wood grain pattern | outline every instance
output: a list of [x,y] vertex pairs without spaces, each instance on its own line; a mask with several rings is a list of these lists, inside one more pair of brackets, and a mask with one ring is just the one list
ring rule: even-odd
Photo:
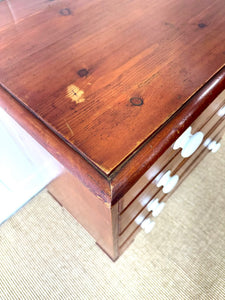
[[29,111],[19,104],[16,100],[0,87],[0,106],[16,121],[40,144],[67,169],[77,178],[79,178],[80,182],[86,186],[94,195],[98,197],[100,201],[111,203],[111,189],[109,181],[104,177],[84,159],[76,152],[63,141],[59,138],[50,130],[39,120],[32,115]]
[[225,66],[207,83],[196,94],[192,96],[186,104],[182,106],[172,119],[161,128],[136,152],[135,152],[133,156],[116,170],[114,172],[111,176],[112,202],[116,203],[136,182],[157,160],[187,128],[215,99],[225,88]]
[[[131,0],[121,1],[117,0],[109,1],[98,0],[92,1],[51,1],[47,4],[37,0],[31,3],[17,0],[10,1],[13,13],[17,17],[11,25],[1,29],[0,42],[0,80],[2,85],[37,116],[53,131],[106,175],[110,174],[135,151],[167,120],[203,85],[224,65],[225,55],[225,9],[223,0],[211,1],[207,0],[195,1],[156,0],[146,1]],[[81,92],[83,101],[76,101],[70,98],[74,90],[74,96]],[[68,86],[77,87],[68,92]],[[131,97],[135,100],[130,102]]]
[[[141,208],[135,202],[123,210],[120,216],[119,202],[125,194],[158,159],[163,155],[182,132],[191,125],[225,88],[225,8],[223,0],[189,0],[152,0],[148,1],[130,0],[121,1],[85,0],[9,0],[0,2],[0,105],[65,167],[65,173],[49,186],[49,190],[92,235],[100,246],[115,260],[119,255],[118,241],[122,251],[135,235],[136,225],[131,222]],[[189,166],[196,163],[196,157],[186,160],[174,159],[172,168],[184,177]],[[211,118],[208,123],[206,133],[211,134],[208,130],[217,121]],[[162,167],[169,166],[172,157],[166,158]],[[217,128],[212,129],[216,135],[224,124],[218,124]],[[201,156],[202,148],[195,152]],[[160,188],[153,193],[162,193]]]

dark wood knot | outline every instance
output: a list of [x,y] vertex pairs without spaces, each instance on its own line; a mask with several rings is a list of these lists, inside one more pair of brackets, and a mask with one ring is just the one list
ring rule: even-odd
[[61,15],[66,16],[71,15],[71,10],[68,8],[63,8],[65,9],[61,9],[60,12]]
[[207,25],[204,23],[199,23],[198,26],[200,28],[205,28]]
[[82,69],[78,71],[77,74],[81,77],[86,77],[88,75],[89,71],[86,69]]
[[143,105],[144,102],[142,98],[140,97],[133,97],[131,98],[130,99],[130,103],[135,106],[139,106]]

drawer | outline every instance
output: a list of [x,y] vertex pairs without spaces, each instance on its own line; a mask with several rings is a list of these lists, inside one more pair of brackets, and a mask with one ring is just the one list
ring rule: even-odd
[[[122,239],[123,240],[133,232],[137,226],[136,222],[134,221],[141,212],[142,217],[146,217],[149,213],[147,209],[147,206],[150,200],[158,198],[160,202],[163,198],[164,202],[172,193],[164,194],[161,188],[156,187],[157,179],[155,179],[127,208],[120,216],[119,221],[120,227],[119,225],[121,235],[125,234]],[[176,156],[171,163],[167,165],[165,169],[160,172],[161,175],[167,171],[171,169],[173,174],[177,174],[179,177],[179,184],[183,179],[193,163],[201,154],[204,151],[208,152],[207,148],[202,144],[198,149],[194,155],[187,159],[180,160],[180,155],[176,155]],[[221,136],[225,126],[225,121],[223,120],[215,125],[204,138],[205,142],[209,137],[213,139],[217,138]]]
[[[142,229],[141,227],[136,224],[133,228],[130,225],[128,228],[124,233],[120,235],[119,240],[119,251],[120,255],[123,253],[132,242],[135,238],[135,237]],[[187,172],[185,172],[184,176],[180,179],[179,184],[181,184],[185,179],[193,170],[199,163],[208,153],[209,151],[205,148],[201,153],[195,160],[189,168]],[[216,140],[219,142],[224,132],[224,130],[217,138]],[[146,214],[145,218],[151,217],[151,214],[149,213],[147,214]],[[163,199],[166,200],[171,196],[169,195],[168,195]]]
[[[164,195],[162,188],[158,188],[156,185],[158,181],[168,170],[172,171],[171,175],[176,174],[180,176],[181,171],[182,172],[183,168],[188,168],[185,166],[189,165],[202,150],[204,147],[203,143],[197,150],[194,155],[189,158],[184,159],[178,154],[164,167],[154,179],[147,187],[147,188],[142,191],[135,200],[131,202],[129,206],[120,214],[120,232],[122,232],[132,219],[134,219],[137,215],[148,203],[159,191]],[[209,137],[214,136],[222,130],[224,126],[224,120],[220,120],[222,121],[217,122],[215,126],[205,135],[204,141],[208,139]]]
[[[120,234],[119,238],[119,242],[120,254],[124,253],[123,252],[129,245],[134,239],[138,232],[142,230],[141,226],[136,224],[136,222],[132,222],[124,232]],[[185,170],[182,175],[179,181],[179,186],[183,181],[193,170],[199,163],[209,152],[209,150],[205,147],[201,152],[195,159],[189,167],[188,170]],[[151,213],[145,210],[141,213],[141,218],[144,220],[149,217],[152,219],[156,219],[151,217]],[[213,138],[215,141],[219,142],[225,131],[225,127],[217,136]],[[163,201],[166,202],[168,198],[169,198],[171,194],[164,195]]]
[[[149,183],[170,160],[180,152],[180,149],[174,150],[170,146],[164,153],[145,173],[122,198],[119,205],[119,212],[122,212],[134,199]],[[225,99],[225,91],[223,91],[201,114],[192,124],[192,135],[198,131],[202,131],[204,134],[207,133],[210,128],[214,126],[219,119],[224,115]]]

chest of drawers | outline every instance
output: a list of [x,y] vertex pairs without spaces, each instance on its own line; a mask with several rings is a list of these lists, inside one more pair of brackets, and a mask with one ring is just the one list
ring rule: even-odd
[[225,18],[223,1],[188,1],[149,1],[145,3],[138,1],[48,1],[44,3],[37,0],[28,5],[21,0],[10,5],[5,1],[0,2],[0,13],[4,13],[0,26],[0,106],[57,159],[64,167],[64,172],[47,187],[49,191],[87,230],[95,239],[98,245],[114,260],[120,256],[141,229],[150,233],[169,196],[208,152],[216,152],[225,127],[225,67]]

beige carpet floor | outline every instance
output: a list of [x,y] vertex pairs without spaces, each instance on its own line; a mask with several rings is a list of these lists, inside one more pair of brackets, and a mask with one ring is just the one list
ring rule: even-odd
[[154,229],[148,236],[142,231],[137,237],[135,241],[120,259],[114,263],[96,246],[94,240],[70,215],[67,211],[58,205],[45,190],[33,199],[15,215],[0,227],[0,299],[132,299],[225,299],[225,138],[221,150],[215,154],[209,154],[172,196],[164,210],[158,218]]

